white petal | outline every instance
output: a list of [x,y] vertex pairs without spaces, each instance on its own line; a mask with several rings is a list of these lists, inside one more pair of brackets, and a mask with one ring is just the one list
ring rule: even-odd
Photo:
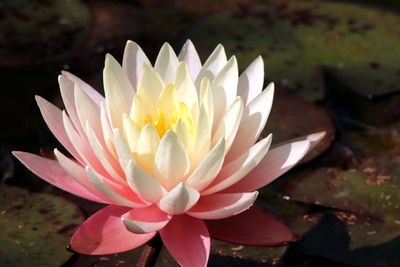
[[221,44],[218,44],[217,46],[206,61],[202,67],[195,81],[196,87],[200,89],[200,85],[202,78],[206,77],[211,81],[214,79],[217,74],[226,64],[227,60],[224,48]]
[[129,148],[131,151],[135,151],[136,147],[136,144],[140,133],[135,124],[129,117],[128,115],[124,114],[123,117],[123,134],[129,146]]
[[240,192],[253,191],[266,185],[278,177],[292,168],[298,161],[302,159],[310,147],[310,140],[308,140],[308,136],[304,136],[301,141],[290,142],[282,145],[278,145],[273,148],[271,148],[267,154],[254,170],[251,171],[248,175],[232,186],[223,191],[225,192]]
[[225,113],[228,107],[234,102],[236,98],[238,79],[238,69],[236,57],[232,56],[230,60],[226,64],[217,75],[211,83],[212,93],[213,93],[214,103],[219,103],[214,106],[214,128],[219,122]]
[[225,149],[225,140],[222,138],[215,146],[200,163],[197,167],[192,173],[187,180],[187,184],[189,185],[198,191],[202,190],[210,184],[217,175],[221,168],[224,161]]
[[217,177],[210,185],[206,190],[202,191],[202,195],[208,195],[222,190],[236,183],[245,176],[256,167],[266,154],[270,146],[272,139],[272,135],[269,136],[260,141],[252,147],[244,154],[239,157],[235,160],[228,164],[223,166],[220,172]]
[[193,82],[196,78],[201,68],[201,62],[198,54],[193,44],[190,40],[187,40],[183,46],[178,56],[179,61],[183,61],[186,62],[188,68],[190,73],[193,80]]
[[125,139],[121,134],[119,130],[117,128],[113,130],[113,134],[115,146],[116,148],[119,161],[123,169],[125,169],[129,162],[130,161],[134,161],[134,157]]
[[258,139],[267,121],[271,108],[273,100],[274,90],[274,86],[272,82],[262,93],[257,96],[245,107],[238,131],[234,140],[231,148],[228,153],[226,157],[226,162],[229,162],[235,159],[251,147]]
[[169,214],[181,214],[185,212],[195,205],[198,200],[200,195],[199,192],[184,183],[180,183],[175,187],[162,198],[158,204],[158,207],[165,212]]
[[129,231],[134,233],[139,234],[151,233],[159,230],[166,226],[172,217],[169,215],[161,211],[158,207],[154,206],[149,206],[149,207],[137,209],[133,209],[121,216],[122,220],[125,226]]
[[235,193],[215,194],[207,196],[201,197],[200,199],[194,207],[186,213],[191,216],[201,219],[210,220],[222,219],[236,215],[246,210],[252,206],[258,195],[257,190],[256,192],[246,193]]
[[150,97],[152,101],[153,105],[155,105],[159,96],[160,93],[164,87],[164,82],[160,76],[153,68],[150,64],[144,62],[143,66],[143,70],[141,75],[140,76],[137,90],[140,95],[140,90],[145,90]]
[[160,50],[155,63],[155,69],[160,75],[163,80],[167,83],[172,82],[175,76],[176,69],[179,63],[178,59],[174,51],[171,46],[167,43],[164,43],[164,44]]
[[176,75],[174,83],[176,87],[178,96],[181,101],[186,104],[187,107],[191,110],[194,117],[196,118],[198,113],[198,98],[197,91],[192,79],[184,62],[181,62],[177,68]]
[[129,40],[125,47],[123,58],[123,62],[122,67],[126,74],[134,90],[136,91],[137,86],[139,78],[142,72],[144,62],[150,64],[149,60],[143,51],[138,44],[134,42]]
[[222,120],[219,124],[212,138],[212,143],[213,145],[221,139],[219,138],[225,137],[226,143],[226,150],[227,152],[230,148],[237,132],[241,119],[243,112],[243,102],[239,96],[228,109],[224,116]]
[[119,64],[111,55],[107,54],[106,59],[105,67],[103,72],[104,84],[105,93],[108,110],[113,128],[122,128],[122,116],[124,113],[129,114],[134,94],[134,90],[125,73]]
[[126,171],[127,181],[132,190],[137,193],[139,197],[146,201],[150,203],[155,203],[159,201],[166,193],[165,189],[151,176],[148,174],[132,161],[130,161],[127,166]]
[[143,127],[139,135],[134,152],[135,157],[137,164],[149,173],[153,173],[153,168],[154,160],[157,150],[159,146],[160,140],[157,130],[154,128],[153,124],[149,123]]
[[211,142],[211,130],[212,124],[211,126],[212,121],[210,121],[206,110],[203,104],[200,108],[199,114],[197,122],[197,130],[194,148],[192,155],[191,162],[193,166],[197,166],[197,165],[210,150]]
[[172,188],[184,179],[184,177],[190,169],[190,163],[188,155],[182,142],[176,134],[172,130],[168,130],[161,140],[160,144],[156,153],[154,161],[154,172],[156,176],[158,181],[168,190]]
[[238,90],[238,95],[241,96],[245,104],[246,105],[252,101],[256,96],[260,94],[263,87],[264,79],[264,65],[263,60],[261,56],[260,56],[255,59],[239,77]]

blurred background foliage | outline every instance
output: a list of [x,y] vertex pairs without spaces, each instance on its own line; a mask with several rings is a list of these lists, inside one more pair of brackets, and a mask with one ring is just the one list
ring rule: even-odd
[[[115,255],[89,256],[74,254],[65,248],[76,226],[101,206],[74,197],[46,184],[29,172],[10,155],[11,150],[30,151],[52,157],[51,149],[60,146],[42,121],[33,96],[39,94],[62,108],[56,77],[64,69],[72,72],[102,91],[102,71],[105,52],[121,59],[126,40],[137,41],[153,62],[163,42],[168,41],[178,51],[186,39],[192,39],[203,61],[218,43],[224,44],[228,55],[237,55],[241,71],[259,54],[264,58],[266,69],[266,84],[273,80],[277,86],[273,109],[264,134],[274,133],[274,143],[318,131],[326,131],[327,135],[318,147],[297,167],[272,184],[262,189],[257,205],[271,212],[291,227],[299,237],[299,241],[280,248],[251,248],[213,241],[209,266],[400,266],[400,45],[400,2],[396,0],[319,1],[315,0],[222,0],[128,0],[124,1],[90,0],[2,0],[0,5],[0,115],[2,127],[0,134],[0,223],[2,231],[0,238],[0,266],[132,266],[140,253],[140,249]],[[157,266],[178,266],[164,249],[158,261]]]

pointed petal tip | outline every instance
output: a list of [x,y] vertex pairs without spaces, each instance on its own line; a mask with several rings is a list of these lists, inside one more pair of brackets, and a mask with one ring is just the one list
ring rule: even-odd
[[326,131],[323,131],[315,133],[309,135],[307,139],[312,142],[316,142],[321,140],[325,137],[326,133]]

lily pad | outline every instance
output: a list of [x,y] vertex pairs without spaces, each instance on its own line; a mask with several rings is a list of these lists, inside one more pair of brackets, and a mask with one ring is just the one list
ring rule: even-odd
[[322,168],[302,177],[297,178],[288,186],[287,195],[293,200],[344,210],[377,217],[389,223],[400,223],[399,213],[400,211],[400,154],[382,154],[358,159],[354,158],[348,170],[341,170],[333,168]]
[[59,266],[68,260],[73,254],[65,249],[69,243],[69,239],[76,227],[83,221],[83,217],[78,208],[61,198],[47,194],[35,194],[19,188],[5,185],[0,185],[0,227],[2,231],[0,246],[0,266]]
[[88,8],[79,0],[60,1],[54,0],[39,1],[19,0],[5,0],[0,3],[1,14],[0,19],[0,30],[2,33],[0,40],[0,60],[0,66],[29,65],[35,63],[46,61],[54,57],[59,57],[67,53],[76,48],[82,42],[89,30],[90,22],[90,14]]
[[275,92],[274,101],[271,112],[262,136],[266,136],[270,133],[273,133],[273,143],[275,144],[299,137],[309,134],[324,131],[327,133],[317,146],[311,151],[306,156],[301,162],[304,163],[313,159],[319,155],[327,149],[333,141],[335,134],[335,129],[331,119],[327,111],[317,106],[313,103],[293,94],[290,93],[283,88],[278,87]]
[[228,52],[236,55],[243,68],[261,53],[267,65],[266,71],[268,79],[288,86],[290,90],[310,100],[317,100],[323,98],[324,92],[323,72],[322,67],[333,72],[347,84],[349,88],[366,97],[380,96],[400,90],[399,83],[400,78],[398,64],[400,57],[400,47],[395,45],[400,41],[400,28],[395,26],[400,24],[400,17],[393,13],[356,4],[324,1],[274,1],[237,10],[223,12],[208,17],[188,29],[185,38],[191,38],[203,55],[208,54],[218,42],[222,42]]

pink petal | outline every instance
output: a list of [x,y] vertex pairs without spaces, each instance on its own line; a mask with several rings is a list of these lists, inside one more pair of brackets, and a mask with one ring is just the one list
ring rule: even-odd
[[88,84],[76,76],[66,71],[62,71],[62,75],[74,83],[79,85],[82,90],[99,106],[102,101],[104,101],[104,97],[101,94]]
[[98,172],[107,177],[111,177],[106,171],[94,153],[90,145],[87,140],[83,137],[79,135],[79,134],[75,129],[69,117],[63,111],[63,121],[66,132],[70,140],[74,147],[78,152],[80,157],[85,161],[83,162],[91,166]]
[[223,191],[226,192],[235,193],[238,192],[245,192],[254,191],[268,184],[296,165],[296,163],[300,161],[309,149],[310,145],[310,141],[305,137],[303,141],[299,141],[282,145],[269,150],[263,160],[246,176],[235,184]]
[[168,223],[172,217],[172,216],[165,213],[159,209],[156,205],[154,205],[144,208],[139,208],[133,209],[126,213],[122,216],[122,220],[126,228],[131,232],[138,234],[142,234],[155,232],[165,227]]
[[13,155],[17,158],[31,171],[44,180],[53,185],[63,190],[71,193],[80,197],[93,201],[103,203],[106,202],[90,192],[77,182],[70,176],[66,172],[60,165],[57,161],[41,157],[30,153],[18,151],[13,151]]
[[35,96],[36,100],[39,107],[42,115],[46,123],[53,134],[58,140],[74,157],[83,162],[81,158],[76,150],[70,141],[63,124],[63,118],[62,111],[52,104],[46,100],[39,96]]
[[160,234],[164,244],[169,252],[181,266],[190,267],[199,267],[206,266],[208,261],[210,250],[210,237],[206,226],[203,221],[186,215],[181,215],[179,216],[174,216],[168,225],[160,231]]
[[252,246],[279,246],[294,240],[295,238],[291,230],[286,226],[267,213],[256,209],[253,207],[248,210],[238,215],[222,220],[214,220],[206,222],[211,237],[217,239],[227,242],[236,244]]
[[138,235],[128,231],[122,222],[121,217],[124,213],[128,212],[130,208],[109,205],[97,212],[85,221],[77,230],[71,238],[71,246],[74,251],[84,254],[90,254],[95,255],[117,253],[122,252],[136,248],[142,245],[153,237],[156,233],[142,234]]
[[83,186],[90,192],[104,200],[103,202],[109,204],[113,202],[109,199],[103,194],[95,187],[91,183],[83,166],[76,162],[74,160],[67,157],[60,152],[56,149],[54,151],[55,157],[56,155],[57,160],[64,170],[76,181]]
[[215,194],[202,197],[200,199],[196,205],[185,214],[201,219],[206,219],[210,220],[221,219],[233,216],[242,212],[246,210],[252,206],[257,197],[258,191],[250,193],[235,193]]

